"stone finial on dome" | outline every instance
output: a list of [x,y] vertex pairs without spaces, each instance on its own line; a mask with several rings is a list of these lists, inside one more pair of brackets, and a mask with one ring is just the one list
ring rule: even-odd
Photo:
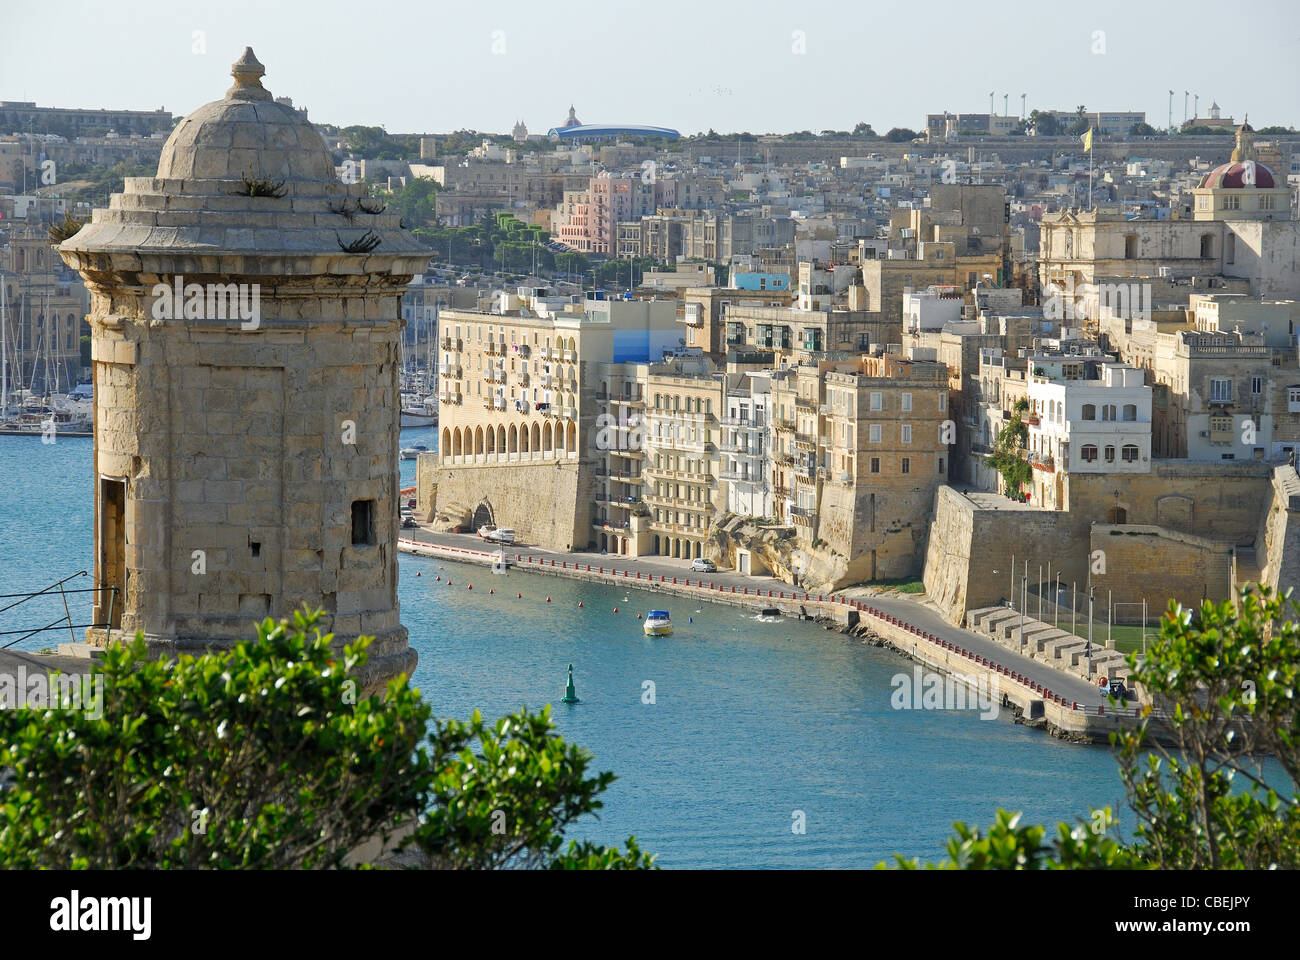
[[265,73],[264,65],[258,61],[251,47],[246,47],[242,55],[231,67],[231,74],[236,83],[226,92],[226,99],[263,100],[271,100],[273,95],[262,86],[261,78]]

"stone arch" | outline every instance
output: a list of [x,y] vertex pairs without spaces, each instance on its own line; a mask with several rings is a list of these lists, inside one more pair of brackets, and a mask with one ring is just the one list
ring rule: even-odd
[[539,425],[535,421],[531,428],[531,451],[536,454],[541,452],[541,433]]
[[451,452],[453,457],[459,457],[463,455],[462,436],[461,428],[456,428],[452,435],[452,443]]
[[558,453],[564,451],[564,438],[563,427],[561,423],[557,422],[555,426],[554,433],[555,448]]
[[551,425],[548,421],[544,426],[542,430],[542,444],[541,449],[544,454],[553,451],[552,432]]
[[576,442],[576,424],[571,420],[567,426],[567,448],[570,453],[575,453],[577,449]]
[[1179,494],[1167,494],[1156,499],[1156,524],[1177,529],[1190,530],[1194,516],[1194,502],[1192,498]]
[[509,427],[507,452],[513,454],[519,452],[519,436],[517,426],[513,424]]
[[506,452],[506,433],[504,425],[499,425],[497,429],[497,439],[496,448],[498,455],[504,455]]
[[473,453],[475,456],[482,455],[485,450],[485,443],[483,430],[481,426],[477,426],[474,432],[474,444]]
[[481,526],[488,525],[495,526],[494,513],[492,506],[488,500],[484,499],[475,508],[472,521],[472,527],[476,532]]
[[445,461],[453,455],[451,432],[449,428],[444,427],[441,433],[440,451],[441,455],[440,460]]
[[496,432],[494,428],[489,425],[486,430],[485,434],[484,453],[489,456],[496,454]]

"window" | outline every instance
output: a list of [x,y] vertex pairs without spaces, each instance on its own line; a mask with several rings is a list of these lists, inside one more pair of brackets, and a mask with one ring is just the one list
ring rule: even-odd
[[872,474],[876,474],[880,473],[880,457],[874,457],[870,459],[870,471]]
[[1135,235],[1129,235],[1125,237],[1125,259],[1137,259],[1138,237]]
[[1212,378],[1210,382],[1210,402],[1215,403],[1228,403],[1232,402],[1232,380],[1227,378]]
[[1137,462],[1140,449],[1135,445],[1127,444],[1122,447],[1122,460],[1126,462]]
[[904,474],[910,474],[910,458],[903,457],[901,463],[901,472]]
[[1236,234],[1230,234],[1226,237],[1225,246],[1225,262],[1229,264],[1235,263]]
[[1252,377],[1251,390],[1252,394],[1257,396],[1263,393],[1263,378],[1259,376]]
[[947,394],[941,391],[938,398],[938,410],[945,413],[947,405]]
[[353,545],[372,545],[376,543],[374,525],[374,500],[359,500],[353,502],[351,506],[352,535],[351,540]]
[[911,443],[912,439],[912,426],[909,424],[901,424],[900,439],[902,443]]
[[1115,447],[1112,445],[1107,445],[1104,449],[1104,458],[1106,463],[1113,463],[1115,459]]
[[1116,407],[1112,404],[1107,404],[1102,406],[1102,420],[1106,422],[1112,422],[1116,420]]
[[943,457],[938,457],[938,474],[943,475],[945,471],[945,463]]
[[1092,404],[1084,404],[1082,408],[1082,419],[1086,421],[1096,421],[1096,407]]
[[1259,204],[1258,208],[1261,210],[1270,210],[1274,209],[1274,197],[1270,195],[1263,195],[1259,197]]
[[869,442],[874,443],[880,443],[882,428],[880,424],[871,424],[869,427]]
[[1213,234],[1203,234],[1200,239],[1200,258],[1213,258],[1214,254]]
[[1135,404],[1127,404],[1123,406],[1123,420],[1127,422],[1135,422],[1137,419],[1137,408]]
[[901,394],[901,409],[906,412],[912,410],[912,394],[909,392],[905,392]]
[[883,409],[882,398],[883,396],[881,392],[870,392],[870,410],[875,411],[879,411]]
[[1224,196],[1223,210],[1235,210],[1240,209],[1240,198],[1237,196]]
[[1081,457],[1084,462],[1096,462],[1098,455],[1097,445],[1092,444],[1086,444],[1081,447]]

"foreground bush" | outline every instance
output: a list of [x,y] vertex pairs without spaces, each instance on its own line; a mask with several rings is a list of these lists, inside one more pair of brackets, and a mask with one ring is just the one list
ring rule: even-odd
[[391,840],[401,828],[404,848],[422,853],[425,863],[450,868],[640,869],[654,865],[630,837],[627,852],[574,841],[562,848],[565,829],[602,806],[598,797],[615,778],[610,772],[587,777],[588,755],[554,734],[548,711],[512,714],[489,726],[476,714],[469,723],[431,722],[430,710],[402,677],[389,683],[386,698],[360,697],[351,672],[365,661],[368,638],[361,638],[338,657],[309,614],[296,614],[292,623],[267,620],[258,627],[257,638],[226,652],[180,657],[175,663],[148,659],[143,639],[111,648],[92,669],[103,681],[102,711],[26,708],[0,711],[0,865],[9,868],[320,868],[344,866],[349,853],[372,838]]

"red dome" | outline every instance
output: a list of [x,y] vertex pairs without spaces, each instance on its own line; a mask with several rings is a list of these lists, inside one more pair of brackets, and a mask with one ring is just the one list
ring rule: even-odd
[[[1270,168],[1256,161],[1232,162],[1220,165],[1205,175],[1199,183],[1198,188],[1251,188],[1272,189],[1275,185],[1274,176]],[[1248,165],[1253,168],[1253,183],[1247,182],[1248,178],[1247,173]]]

